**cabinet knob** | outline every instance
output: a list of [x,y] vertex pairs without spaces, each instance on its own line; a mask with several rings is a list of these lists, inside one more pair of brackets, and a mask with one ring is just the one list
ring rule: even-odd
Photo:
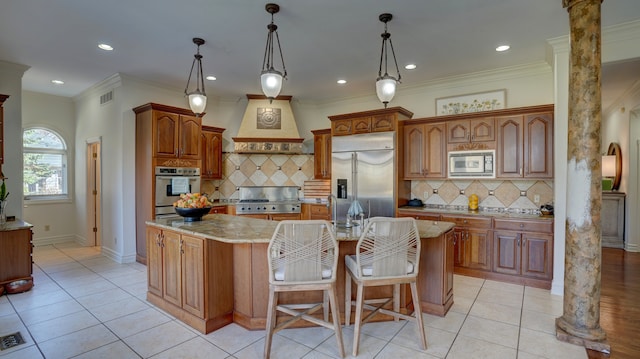
[[465,219],[464,221],[463,219],[463,223],[466,224],[469,222]]
[[522,224],[521,222],[519,226],[521,227],[519,228],[521,228],[525,227],[524,226],[523,222]]

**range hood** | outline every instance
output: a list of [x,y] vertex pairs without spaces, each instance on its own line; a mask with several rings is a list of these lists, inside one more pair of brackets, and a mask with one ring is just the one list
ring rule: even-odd
[[234,142],[234,152],[239,153],[266,153],[297,154],[302,153],[302,144],[305,139],[300,137],[290,104],[292,96],[278,96],[272,102],[263,95],[247,95],[248,103],[237,136],[232,138]]

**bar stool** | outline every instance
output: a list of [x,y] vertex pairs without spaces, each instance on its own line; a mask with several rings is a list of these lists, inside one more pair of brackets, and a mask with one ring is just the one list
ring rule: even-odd
[[[423,324],[416,281],[418,273],[420,250],[420,239],[416,223],[413,218],[396,218],[376,217],[370,219],[360,237],[356,247],[356,255],[345,255],[345,324],[350,325],[351,308],[352,304],[356,303],[355,316],[355,326],[353,344],[353,356],[357,356],[358,351],[361,326],[374,317],[377,312],[393,316],[397,322],[400,318],[416,322],[418,329],[422,348],[427,349],[426,336]],[[410,284],[415,316],[400,313],[400,286],[403,282]],[[364,287],[393,285],[393,298],[364,300]],[[351,301],[351,289],[352,281],[357,284],[356,301]],[[393,310],[382,308],[393,300]],[[363,308],[372,311],[363,319]]]
[[[322,220],[285,220],[278,223],[268,247],[269,289],[269,296],[264,354],[265,359],[269,359],[273,334],[302,319],[327,328],[334,330],[340,354],[344,358],[344,350],[337,297],[336,282],[336,275],[338,255],[338,246],[329,222]],[[319,291],[323,291],[323,303],[310,303],[278,305],[278,296],[280,292],[310,291]],[[319,309],[324,308],[324,318],[328,318],[325,302],[327,297],[331,307],[332,322],[311,315]],[[277,311],[283,312],[292,316],[277,326]]]

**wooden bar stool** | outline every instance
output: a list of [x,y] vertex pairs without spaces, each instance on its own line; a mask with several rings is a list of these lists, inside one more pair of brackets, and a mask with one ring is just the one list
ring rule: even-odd
[[[416,281],[418,272],[420,251],[420,239],[416,223],[413,218],[398,218],[372,217],[363,231],[356,247],[356,255],[345,255],[345,324],[349,326],[352,302],[356,304],[355,326],[353,344],[353,356],[357,356],[358,351],[361,326],[374,317],[377,312],[393,316],[397,322],[400,318],[416,322],[420,338],[420,343],[423,349],[427,348],[426,339]],[[414,316],[400,313],[400,284],[408,283],[411,287],[412,299],[414,306]],[[382,286],[393,285],[393,297],[369,300],[364,299],[364,288],[371,286]],[[351,301],[351,291],[352,279],[357,285],[356,301]],[[393,310],[382,308],[393,300]],[[372,311],[363,319],[363,308]]]
[[[338,255],[338,246],[329,222],[322,220],[285,220],[278,223],[268,247],[269,291],[269,296],[264,354],[265,359],[269,358],[273,336],[278,331],[287,327],[301,319],[334,330],[340,354],[344,358],[344,350],[337,297],[336,284],[336,275]],[[323,303],[301,303],[282,305],[278,305],[278,293],[294,291],[323,291]],[[328,318],[325,302],[327,297],[331,307],[332,322],[311,315],[321,308],[325,309],[323,318]],[[277,311],[284,312],[292,317],[277,325]]]

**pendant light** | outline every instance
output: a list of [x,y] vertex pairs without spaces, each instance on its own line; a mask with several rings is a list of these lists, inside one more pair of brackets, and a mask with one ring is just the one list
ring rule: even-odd
[[[274,14],[279,12],[279,5],[272,3],[268,3],[265,7],[266,11],[271,14],[271,23],[267,25],[268,33],[261,75],[261,84],[262,90],[266,97],[271,101],[278,96],[281,90],[283,79],[287,79],[287,72],[285,67],[280,43],[277,28],[273,21]],[[274,47],[274,34],[281,60],[283,71],[279,71],[274,68],[274,61],[273,57]]]
[[[194,56],[189,76],[185,90],[185,95],[188,96],[188,100],[191,111],[195,113],[197,116],[203,113],[206,107],[207,98],[205,93],[203,72],[202,69],[202,56],[199,51],[199,47],[205,43],[205,40],[198,38],[193,38],[193,43],[197,45],[197,52]],[[189,92],[189,84],[194,71],[194,66],[196,69],[196,90]]]
[[[379,70],[376,82],[376,92],[379,99],[384,105],[385,109],[388,103],[392,100],[395,94],[397,83],[400,83],[401,78],[391,38],[391,34],[387,32],[387,24],[392,18],[392,14],[384,13],[379,16],[379,20],[385,24],[384,31],[381,35],[382,39],[382,45]],[[390,47],[394,62],[396,67],[397,79],[389,74],[387,68],[389,51],[388,47]],[[384,75],[383,72],[383,62],[384,64]]]

